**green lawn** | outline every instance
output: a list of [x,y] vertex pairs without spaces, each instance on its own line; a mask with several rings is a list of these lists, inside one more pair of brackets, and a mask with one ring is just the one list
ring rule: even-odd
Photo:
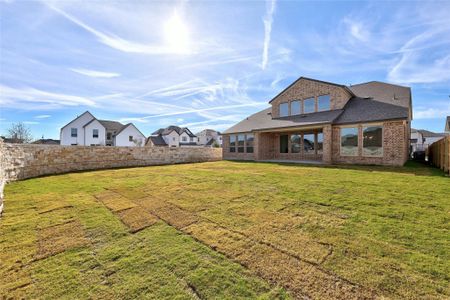
[[450,179],[437,170],[411,163],[402,168],[370,167],[324,167],[284,164],[222,161],[206,163],[96,171],[38,178],[8,184],[5,190],[5,212],[0,222],[0,295],[13,298],[82,299],[86,298],[213,299],[272,299],[276,298],[353,299],[391,298],[402,299],[442,299],[450,297]]

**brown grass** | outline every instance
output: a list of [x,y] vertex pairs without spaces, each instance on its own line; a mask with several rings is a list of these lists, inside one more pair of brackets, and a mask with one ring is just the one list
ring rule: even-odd
[[101,202],[109,209],[114,212],[118,212],[122,210],[130,209],[131,208],[136,207],[136,205],[132,202],[118,193],[111,190],[107,190],[96,194],[95,197]]
[[140,207],[134,207],[129,209],[123,210],[117,213],[121,221],[129,228],[130,232],[135,233],[152,225],[156,223],[158,220],[156,217],[148,213]]
[[36,254],[36,259],[42,259],[65,251],[69,249],[85,245],[89,242],[85,237],[84,232],[81,224],[77,221],[70,221],[70,222],[58,225],[56,225],[40,229],[38,233],[38,250]]

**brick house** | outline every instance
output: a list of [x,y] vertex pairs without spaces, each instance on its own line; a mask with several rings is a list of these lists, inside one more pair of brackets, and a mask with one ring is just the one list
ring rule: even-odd
[[223,132],[223,159],[267,161],[310,161],[327,163],[372,164],[401,166],[408,158],[412,109],[411,92],[410,88],[376,81],[348,86],[301,77],[268,102],[271,107],[254,114]]

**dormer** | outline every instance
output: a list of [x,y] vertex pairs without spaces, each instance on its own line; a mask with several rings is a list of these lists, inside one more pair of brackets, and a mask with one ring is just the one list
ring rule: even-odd
[[303,77],[301,77],[294,82],[269,102],[272,106],[272,118],[286,117],[288,116],[306,114],[323,111],[331,110],[342,109],[350,98],[354,95],[346,86],[328,82],[321,81]]

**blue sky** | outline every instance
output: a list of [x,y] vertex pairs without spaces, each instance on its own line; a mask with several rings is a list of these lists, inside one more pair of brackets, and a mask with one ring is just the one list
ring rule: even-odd
[[188,127],[195,132],[205,128],[224,130],[249,115],[267,107],[270,99],[301,75],[343,84],[353,84],[376,80],[411,86],[413,91],[414,127],[442,132],[444,128],[444,119],[450,112],[450,2],[418,2],[265,1],[162,1],[158,2],[140,1],[23,1],[1,0],[0,5],[1,16],[0,95],[0,133],[4,135],[11,122],[25,122],[32,130],[34,137],[59,138],[59,128],[87,109],[98,118],[134,122],[146,136],[158,128],[174,124]]

